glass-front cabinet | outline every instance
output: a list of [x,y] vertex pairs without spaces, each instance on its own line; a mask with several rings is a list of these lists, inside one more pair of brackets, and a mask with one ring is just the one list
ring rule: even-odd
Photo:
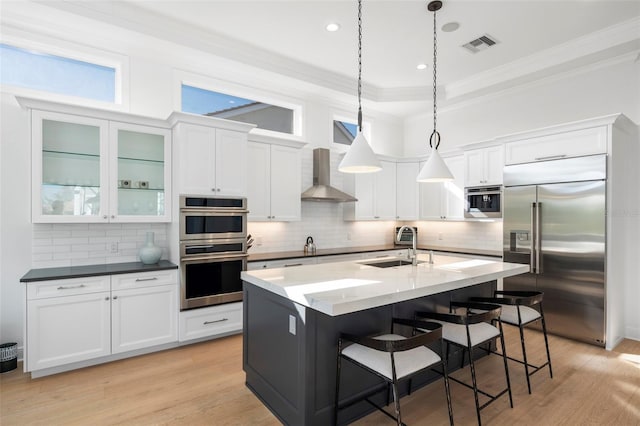
[[33,222],[163,222],[170,220],[170,133],[168,129],[55,112],[32,110],[32,182],[33,186],[32,211]]

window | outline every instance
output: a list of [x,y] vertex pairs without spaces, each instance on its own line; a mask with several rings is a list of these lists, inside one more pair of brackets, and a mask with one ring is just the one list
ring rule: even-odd
[[357,133],[357,124],[352,123],[344,121],[334,120],[333,123],[333,139],[334,143],[339,144],[346,145],[350,146],[354,139]]
[[14,86],[107,102],[115,103],[116,98],[116,68],[96,64],[20,48],[5,44],[0,44],[0,84]]
[[182,84],[181,89],[182,111],[254,124],[261,129],[290,134],[294,134],[294,110],[279,106],[229,95]]

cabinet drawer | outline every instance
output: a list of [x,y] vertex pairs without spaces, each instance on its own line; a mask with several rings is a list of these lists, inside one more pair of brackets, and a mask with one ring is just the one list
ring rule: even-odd
[[173,269],[174,270],[164,270],[129,274],[115,275],[111,277],[111,282],[112,290],[128,289],[133,288],[138,288],[163,285],[177,284],[177,270]]
[[505,144],[505,161],[506,165],[549,160],[554,159],[580,156],[603,153],[607,152],[607,127],[597,127],[558,134],[533,138]]
[[106,291],[110,290],[110,276],[94,276],[88,277],[37,282],[32,282],[27,284],[27,299],[31,300],[65,296],[87,294]]
[[180,320],[179,341],[185,341],[227,333],[242,331],[242,303],[232,303],[223,305],[180,312]]

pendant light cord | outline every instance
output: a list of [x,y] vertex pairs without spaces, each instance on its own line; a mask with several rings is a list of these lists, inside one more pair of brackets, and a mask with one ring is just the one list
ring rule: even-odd
[[440,135],[438,131],[436,126],[437,122],[437,31],[436,18],[437,8],[433,12],[433,133],[432,131],[429,141],[430,148],[434,148],[434,137],[435,139],[435,149],[438,149],[440,142]]
[[358,124],[359,132],[362,132],[362,109],[361,104],[362,84],[362,80],[361,76],[362,72],[362,0],[358,0],[358,90]]

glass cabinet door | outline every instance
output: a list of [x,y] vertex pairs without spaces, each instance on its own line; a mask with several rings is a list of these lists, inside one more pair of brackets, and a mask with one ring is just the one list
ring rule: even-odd
[[80,221],[101,222],[107,220],[106,211],[108,192],[106,191],[107,171],[102,159],[106,158],[107,121],[40,111],[33,111],[32,119],[33,157],[33,204],[32,215],[34,222],[75,222]]
[[169,170],[170,158],[170,132],[166,129],[112,122],[110,127],[111,147],[111,203],[110,208],[112,221],[167,221],[170,217]]

